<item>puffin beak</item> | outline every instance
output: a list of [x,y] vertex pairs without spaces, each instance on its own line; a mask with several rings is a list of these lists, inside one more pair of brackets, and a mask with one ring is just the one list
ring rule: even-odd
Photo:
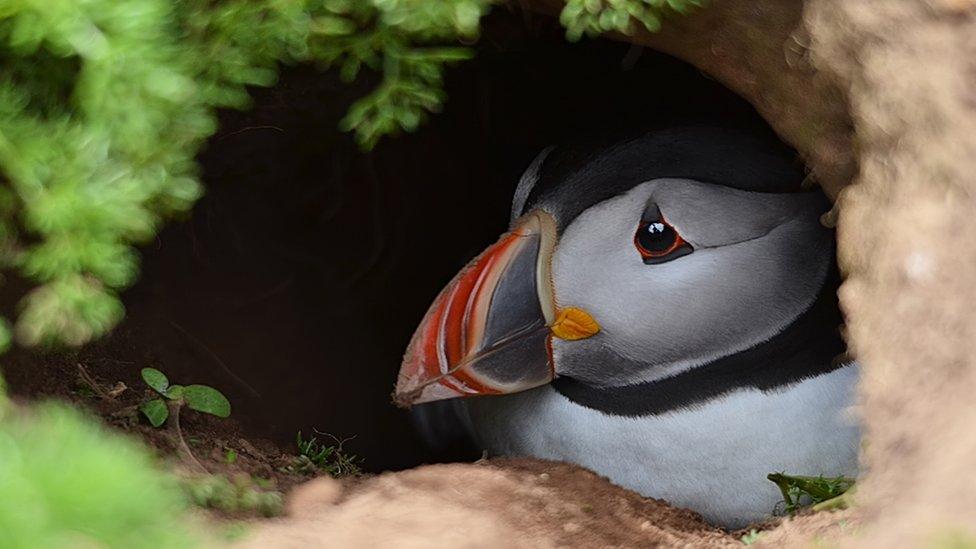
[[397,405],[406,406],[455,397],[518,392],[543,385],[554,379],[556,373],[552,355],[551,338],[582,339],[599,331],[599,327],[588,314],[578,309],[556,310],[550,264],[557,237],[555,222],[548,213],[536,209],[515,222],[513,229],[469,263],[438,295],[413,336],[402,363],[394,396]]

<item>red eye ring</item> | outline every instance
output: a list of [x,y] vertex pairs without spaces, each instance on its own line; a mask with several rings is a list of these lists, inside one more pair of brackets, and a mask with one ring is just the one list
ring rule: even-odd
[[[674,227],[662,218],[654,221],[641,221],[634,235],[634,244],[645,263],[659,263],[669,260],[671,255],[683,250],[683,255],[691,251],[691,246],[685,241]],[[653,231],[648,230],[651,226],[655,226],[657,230]],[[642,243],[642,239],[647,241]]]

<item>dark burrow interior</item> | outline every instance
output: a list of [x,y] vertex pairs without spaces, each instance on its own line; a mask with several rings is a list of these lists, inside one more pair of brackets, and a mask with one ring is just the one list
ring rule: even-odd
[[[446,107],[417,132],[387,139],[367,154],[336,126],[350,104],[376,85],[375,74],[345,85],[333,73],[306,66],[286,67],[274,89],[255,89],[253,110],[221,113],[221,128],[200,157],[207,194],[186,219],[169,224],[152,244],[142,248],[142,277],[123,295],[128,317],[113,335],[71,356],[101,376],[137,385],[140,367],[156,366],[178,382],[210,384],[222,390],[234,404],[233,416],[246,434],[290,445],[299,429],[355,438],[347,443],[348,450],[362,457],[365,471],[397,470],[422,463],[472,457],[457,449],[435,453],[425,448],[411,426],[407,412],[392,405],[391,394],[401,357],[414,328],[441,287],[472,257],[507,228],[510,198],[521,172],[541,149],[553,144],[601,139],[675,123],[716,121],[769,131],[748,104],[692,67],[660,53],[607,39],[568,44],[555,20],[500,7],[486,20],[475,58],[448,71]],[[18,352],[7,359],[5,372],[15,393],[30,395],[47,392],[50,358]]]

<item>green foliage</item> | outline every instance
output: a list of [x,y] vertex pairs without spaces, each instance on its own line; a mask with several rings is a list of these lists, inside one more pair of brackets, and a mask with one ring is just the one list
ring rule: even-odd
[[167,419],[169,415],[167,404],[161,399],[153,399],[140,404],[139,408],[140,412],[145,416],[153,427],[159,427],[163,425]]
[[344,79],[352,80],[364,66],[383,73],[383,79],[377,89],[355,104],[341,123],[342,128],[355,131],[361,145],[369,149],[384,135],[416,130],[429,112],[439,112],[445,99],[442,87],[444,66],[468,58],[472,55],[468,49],[456,47],[417,47],[417,43],[437,43],[461,38],[472,40],[478,36],[480,18],[487,10],[493,0],[378,0],[366,1],[344,0],[326,0],[324,14],[316,28],[320,33],[310,44],[313,58],[332,66],[338,66]]
[[0,403],[0,495],[0,547],[30,549],[40,547],[113,547],[124,548],[191,547],[199,544],[188,523],[183,497],[175,480],[156,468],[148,453],[134,442],[106,431],[74,409],[58,404],[42,404],[25,411]]
[[[205,385],[171,385],[166,375],[157,369],[153,368],[143,368],[140,374],[148,386],[164,398],[173,401],[176,406],[185,405],[191,409],[223,418],[229,417],[231,413],[231,406],[228,400],[220,391]],[[169,408],[164,399],[156,398],[142,403],[138,408],[154,427],[159,427],[164,424],[169,415]]]
[[184,488],[189,495],[193,503],[201,507],[215,509],[228,513],[256,514],[267,517],[280,515],[283,508],[283,498],[280,492],[262,489],[254,479],[247,475],[238,475],[231,479],[221,475],[210,475],[189,478],[184,483]]
[[[767,476],[768,480],[774,482],[781,491],[786,513],[793,514],[805,506],[813,505],[819,506],[833,502],[841,502],[841,496],[853,488],[856,480],[846,477],[828,477],[794,476],[781,473],[772,473]],[[829,506],[820,508],[825,510],[833,507]]]
[[146,367],[141,370],[141,376],[145,383],[152,389],[161,395],[165,395],[170,385],[168,377],[158,369]]
[[[362,146],[371,147],[382,135],[416,129],[428,112],[438,111],[443,102],[443,66],[469,56],[466,50],[440,46],[445,42],[474,38],[491,0],[127,0],[0,0],[0,266],[0,270],[16,272],[37,284],[23,298],[14,333],[22,344],[81,344],[109,331],[124,315],[117,293],[131,284],[139,272],[134,245],[151,240],[164,218],[187,210],[202,193],[194,156],[216,128],[215,108],[248,106],[247,87],[274,84],[278,63],[309,61],[339,68],[345,78],[354,78],[364,66],[383,74],[377,90],[352,107],[342,126],[355,131]],[[11,340],[7,323],[0,321],[0,348]]]
[[217,390],[205,385],[191,385],[184,388],[182,394],[182,399],[190,409],[209,414],[222,418],[226,418],[230,416],[231,412],[231,405],[225,396]]
[[683,14],[694,8],[703,6],[706,0],[567,0],[559,18],[567,30],[567,38],[574,41],[579,39],[584,35],[595,36],[608,32],[616,32],[624,34],[631,34],[635,31],[632,23],[636,22],[652,33],[661,29],[662,20],[669,12]]
[[320,470],[325,472],[334,477],[352,476],[361,475],[360,460],[357,456],[347,453],[342,447],[347,440],[340,440],[329,434],[335,443],[331,445],[322,444],[315,436],[305,440],[299,430],[296,435],[296,442],[299,452],[294,462],[287,467],[288,471],[303,474],[312,474]]

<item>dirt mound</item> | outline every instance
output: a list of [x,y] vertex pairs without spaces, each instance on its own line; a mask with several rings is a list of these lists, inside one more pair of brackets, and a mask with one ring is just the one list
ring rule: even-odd
[[868,472],[856,494],[865,520],[860,543],[866,546],[972,546],[976,537],[976,478],[972,467],[976,444],[974,394],[976,387],[976,320],[974,313],[976,269],[976,101],[972,86],[976,72],[976,2],[959,0],[928,1],[904,0],[866,3],[831,0],[812,4],[809,17],[818,64],[830,71],[848,90],[857,138],[860,174],[840,196],[839,257],[848,277],[839,294],[848,319],[851,348],[862,363],[861,404],[867,432],[862,459]]
[[741,545],[735,538],[705,523],[696,513],[671,507],[663,502],[639,496],[579,467],[560,463],[524,459],[492,461],[473,465],[460,464],[432,465],[398,473],[387,473],[343,489],[337,481],[322,477],[294,491],[289,504],[289,517],[259,526],[239,546],[256,548],[333,546],[346,547],[546,547],[577,546],[600,547],[731,547]]

